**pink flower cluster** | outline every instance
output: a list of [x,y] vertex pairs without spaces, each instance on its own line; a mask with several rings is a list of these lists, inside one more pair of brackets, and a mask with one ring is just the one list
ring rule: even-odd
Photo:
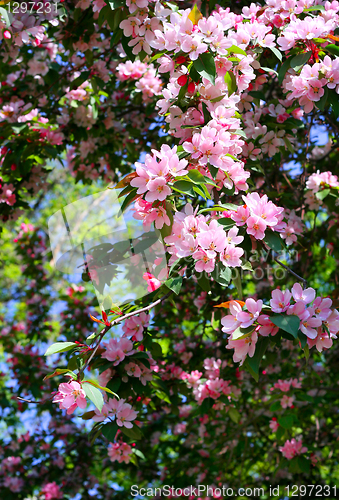
[[[200,133],[194,133],[192,139],[184,142],[183,147],[186,152],[190,153],[191,158],[197,160],[200,166],[205,167],[209,164],[219,169],[218,175],[216,177],[216,181],[223,187],[224,185],[227,189],[231,189],[234,185],[236,194],[241,190],[246,191],[248,188],[246,181],[251,174],[244,170],[244,163],[236,159],[235,155],[241,153],[244,142],[235,134],[226,130],[222,125],[219,130],[211,121],[208,126],[203,127]],[[227,112],[223,106],[218,106],[216,110],[215,115],[219,117],[224,113],[224,118],[225,122],[229,121],[232,127],[232,121],[227,119]],[[208,175],[208,168],[203,172]],[[210,173],[208,177],[212,178]]]
[[110,443],[108,447],[108,453],[109,457],[112,462],[117,461],[119,462],[117,463],[121,463],[123,462],[127,464],[130,462],[130,458],[132,453],[132,449],[131,446],[124,442],[118,442],[114,443]]
[[281,451],[284,457],[290,460],[296,456],[307,452],[307,448],[302,446],[302,439],[297,440],[294,438],[292,438],[291,441],[287,440],[284,445],[285,446],[279,447],[279,451]]
[[160,78],[156,76],[156,70],[152,64],[146,64],[139,61],[128,61],[125,63],[120,63],[116,68],[118,80],[122,81],[133,80],[139,80],[136,84],[137,89],[142,92],[143,99],[146,103],[151,101],[153,96],[161,94],[162,82]]
[[265,232],[268,227],[272,230],[280,232],[286,228],[286,224],[283,220],[285,215],[283,207],[278,207],[272,202],[268,200],[267,195],[260,196],[258,193],[254,192],[242,197],[246,205],[238,207],[237,211],[231,213],[231,218],[236,222],[237,226],[242,226],[246,224],[247,227],[246,232],[251,235],[256,239],[261,240],[265,237]]
[[157,200],[164,201],[172,192],[168,184],[168,182],[178,176],[184,175],[188,173],[185,169],[187,165],[187,160],[183,159],[179,160],[177,153],[177,147],[171,148],[166,145],[162,145],[160,152],[153,150],[153,155],[147,154],[145,160],[145,164],[136,163],[136,172],[139,175],[131,180],[131,185],[138,188],[137,194],[142,194],[146,193],[145,200],[152,203]]
[[[331,310],[332,300],[328,298],[315,297],[315,289],[309,288],[303,290],[300,284],[297,283],[292,286],[292,293],[288,290],[282,291],[277,289],[272,291],[272,299],[269,301],[273,312],[278,313],[282,313],[286,312],[287,315],[296,315],[300,320],[300,329],[308,338],[308,343],[311,348],[315,345],[320,352],[324,348],[328,348],[332,346],[332,338],[337,338],[336,335],[339,330],[339,312],[335,309]],[[293,296],[294,304],[290,303]]]
[[[288,96],[289,99],[299,99],[299,103],[303,106],[306,113],[309,113],[314,108],[314,102],[318,102],[323,97],[326,87],[330,89],[335,89],[338,94],[339,92],[339,58],[331,59],[327,54],[321,62],[311,65],[307,64],[303,66],[299,75],[289,73],[284,80],[284,86],[287,91],[292,91]],[[291,73],[295,73],[292,69]]]
[[[311,288],[304,289],[297,283],[292,286],[292,293],[288,290],[282,291],[278,289],[273,290],[270,304],[272,312],[297,316],[300,320],[300,330],[307,338],[307,342],[310,348],[315,346],[319,352],[332,346],[333,340],[337,338],[336,334],[339,332],[339,311],[330,309],[333,300],[327,298],[315,297],[315,290]],[[246,312],[239,301],[231,301],[229,305],[230,314],[222,318],[221,322],[223,326],[222,331],[229,334],[227,349],[234,349],[233,361],[242,364],[247,356],[253,357],[259,334],[263,336],[274,335],[280,330],[271,320],[269,314],[261,314],[263,303],[250,298],[245,301]],[[253,330],[248,333],[237,333],[239,328],[247,328],[253,325]],[[293,296],[294,303],[290,303]],[[312,306],[307,304],[314,302]]]
[[[193,393],[196,400],[200,405],[206,398],[210,397],[215,400],[224,395],[228,397],[231,402],[231,396],[238,395],[238,389],[227,381],[220,378],[220,369],[225,366],[225,362],[219,359],[211,358],[206,358],[204,361],[204,366],[205,372],[203,377],[203,373],[196,370],[190,373],[182,372],[180,378],[187,381],[188,387],[193,389]],[[220,401],[215,403],[219,409],[225,405]]]
[[106,349],[104,353],[101,356],[101,357],[113,362],[113,366],[116,366],[124,360],[126,356],[129,356],[135,353],[132,341],[126,338],[121,338],[117,339],[115,338],[111,338],[108,343],[103,343]]
[[14,205],[16,201],[16,196],[14,193],[15,190],[13,185],[11,184],[5,184],[7,183],[2,184],[3,180],[0,176],[0,203],[5,203],[10,206]]
[[284,213],[287,220],[285,228],[280,232],[280,236],[284,239],[286,244],[290,245],[297,242],[297,236],[302,234],[304,227],[304,225],[301,218],[295,214],[294,210],[285,209]]
[[133,409],[131,405],[125,402],[127,400],[123,399],[118,400],[114,398],[110,398],[107,403],[104,404],[101,413],[96,407],[95,412],[95,416],[92,417],[95,422],[103,422],[107,418],[111,419],[115,418],[118,426],[121,427],[132,428],[133,426],[132,421],[136,418],[138,413]]
[[124,337],[132,336],[132,341],[138,341],[138,342],[143,340],[143,330],[149,326],[150,316],[144,312],[136,316],[132,316],[131,318],[126,319],[122,328],[124,332]]
[[51,482],[44,485],[41,491],[44,495],[44,500],[49,500],[60,499],[64,496],[60,488],[55,482]]
[[60,409],[66,409],[68,414],[72,414],[77,407],[82,409],[86,408],[87,404],[85,392],[81,387],[79,383],[73,380],[68,383],[62,383],[59,385],[57,394],[53,397],[53,402],[58,403]]
[[170,264],[176,261],[178,258],[192,256],[195,261],[195,268],[197,272],[212,272],[218,259],[226,266],[231,267],[240,266],[241,262],[240,258],[244,253],[243,249],[235,246],[243,241],[243,236],[237,236],[239,230],[233,227],[227,232],[218,224],[217,220],[206,217],[203,215],[196,215],[191,205],[187,204],[185,208],[185,212],[176,212],[174,216],[174,221],[171,236],[165,237],[165,241],[169,246],[168,250],[171,255]]
[[306,203],[308,203],[310,209],[314,209],[317,210],[324,202],[314,196],[323,189],[330,188],[334,188],[338,189],[339,185],[338,176],[329,171],[321,172],[319,170],[315,173],[310,175],[306,183],[306,188],[309,190],[306,192],[305,199]]
[[279,379],[274,385],[274,388],[280,389],[283,392],[287,392],[289,391],[291,387],[297,388],[301,388],[301,383],[298,379],[294,378],[296,379],[284,380]]

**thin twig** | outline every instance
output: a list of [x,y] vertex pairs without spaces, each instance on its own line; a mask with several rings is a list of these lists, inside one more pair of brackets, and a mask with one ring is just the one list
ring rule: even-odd
[[95,355],[104,336],[112,327],[116,325],[120,322],[128,318],[141,313],[149,310],[153,308],[167,298],[174,292],[171,291],[165,294],[165,295],[149,305],[145,307],[129,313],[114,320],[101,331],[98,341],[91,355],[88,359],[84,365],[80,370],[78,376],[82,373],[89,364]]
[[299,280],[303,282],[303,286],[306,287],[307,283],[307,281],[303,278],[293,271],[287,266],[280,261],[275,257],[274,256],[274,260],[285,269],[290,273],[296,277]]

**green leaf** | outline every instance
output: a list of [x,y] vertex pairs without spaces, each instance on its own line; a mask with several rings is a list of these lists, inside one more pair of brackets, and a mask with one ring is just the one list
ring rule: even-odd
[[328,95],[328,89],[326,86],[324,89],[324,94],[320,99],[319,101],[315,102],[316,105],[318,109],[319,109],[323,112],[327,103]]
[[110,380],[107,385],[106,387],[110,389],[112,392],[113,393],[117,392],[121,385],[121,379],[119,378],[113,378],[115,379]]
[[261,91],[251,91],[247,93],[254,98],[258,98],[264,101],[266,100],[264,93]]
[[250,367],[253,371],[255,375],[255,377],[252,373],[252,375],[258,383],[259,377],[259,369],[261,361],[269,344],[269,337],[261,337],[256,344],[255,351],[255,352],[252,358],[248,356],[247,357],[247,362]]
[[101,428],[101,431],[104,436],[109,442],[113,442],[115,438],[115,436],[118,430],[118,426],[116,422],[110,422],[106,424]]
[[122,432],[124,434],[134,440],[138,440],[143,438],[143,434],[141,430],[135,425],[131,428],[127,428],[124,426],[120,427],[120,429]]
[[237,290],[238,293],[238,297],[241,301],[243,297],[243,296],[241,280],[241,277],[239,272],[237,272],[235,277],[232,280]]
[[316,193],[316,198],[320,200],[324,200],[330,192],[330,189],[326,189],[322,190]]
[[310,470],[310,460],[303,456],[298,456],[297,458],[299,467],[301,471],[307,474],[309,474]]
[[278,315],[270,316],[270,320],[277,326],[283,330],[289,333],[295,338],[297,338],[298,330],[299,330],[300,320],[297,315],[288,315],[290,316],[279,314],[281,315]]
[[76,343],[72,342],[57,342],[59,343],[52,344],[47,350],[44,355],[46,356],[51,355],[57,353],[65,352],[70,350],[73,348],[78,346]]
[[242,49],[234,45],[231,46],[231,47],[227,49],[229,53],[240,54],[247,56],[247,53]]
[[197,170],[190,170],[187,175],[193,183],[198,184],[205,184],[206,182],[204,176]]
[[271,412],[275,412],[281,409],[281,405],[280,401],[276,401],[270,405],[269,410]]
[[245,138],[246,140],[247,138],[247,137],[244,131],[240,129],[235,130],[237,131],[231,132],[234,133],[236,135],[240,135],[240,136]]
[[233,407],[230,407],[228,411],[228,415],[230,416],[231,420],[237,424],[240,421],[241,417],[241,416],[238,410]]
[[159,399],[168,403],[171,404],[171,401],[169,397],[165,392],[158,390],[155,393],[156,395]]
[[200,54],[198,58],[194,62],[193,60],[193,65],[197,72],[203,77],[207,79],[214,85],[215,85],[216,72],[216,68],[215,64],[214,57],[211,53],[207,52],[206,53]]
[[117,398],[119,398],[119,396],[111,390],[109,388],[101,386],[98,382],[91,380],[86,380],[82,383],[86,383],[90,384],[95,387],[109,393],[113,395]]
[[293,415],[285,415],[281,417],[278,420],[279,425],[280,425],[285,429],[289,429],[293,427],[294,418]]
[[169,278],[165,283],[165,285],[177,295],[179,294],[182,284],[183,280],[181,276],[177,276],[179,277]]
[[339,46],[338,46],[334,44],[330,44],[323,48],[323,49],[336,56],[339,56]]
[[230,203],[223,203],[222,205],[218,205],[221,207],[221,210],[226,210],[237,211],[238,207],[237,205]]
[[307,343],[307,336],[305,335],[299,330],[298,333],[298,338],[300,342],[301,348],[304,349]]
[[91,420],[95,414],[95,411],[93,410],[85,412],[83,415],[81,415],[82,420]]
[[290,63],[290,67],[294,69],[297,72],[306,64],[312,55],[312,51],[300,54],[299,54],[291,59]]
[[268,231],[267,232],[263,241],[273,250],[276,252],[280,252],[283,248],[282,241],[280,237],[276,232]]
[[174,190],[184,194],[186,194],[190,196],[194,196],[194,193],[192,184],[190,181],[182,180],[181,181],[177,181],[171,186]]
[[77,379],[77,375],[72,371],[68,369],[60,369],[58,368],[52,373],[44,377],[43,380],[47,380],[54,377],[55,376],[67,374],[72,376],[73,379]]
[[338,94],[332,89],[331,88],[328,92],[328,101],[336,118],[338,118],[339,116],[339,103]]
[[221,224],[226,229],[228,229],[232,227],[236,224],[236,222],[229,218],[223,217],[217,220],[219,224]]
[[205,291],[209,292],[210,290],[210,284],[209,280],[206,276],[206,273],[204,272],[196,274],[198,285]]
[[142,460],[146,460],[145,456],[141,451],[137,449],[134,449],[132,450],[134,454],[141,458]]
[[[128,206],[132,203],[134,199],[137,195],[137,188],[133,188],[133,189],[126,197],[121,205],[121,213],[123,213]],[[118,216],[121,215],[119,210],[119,212]]]
[[282,61],[282,55],[280,51],[276,48],[274,47],[270,47],[270,49],[275,55],[279,60],[280,61]]
[[320,11],[324,11],[325,9],[326,8],[322,5],[316,5],[311,7],[310,7],[303,10],[303,12]]
[[204,118],[205,126],[212,118],[207,108],[207,106],[205,102],[202,102],[202,106]]
[[278,76],[278,72],[275,70],[274,69],[262,66],[261,65],[261,69],[269,73],[273,73],[277,76]]
[[154,358],[161,358],[163,354],[162,351],[162,349],[159,343],[155,342],[152,342],[149,348],[150,352],[151,351],[153,359]]
[[251,325],[250,327],[244,328],[239,327],[233,332],[232,336],[232,340],[238,340],[243,339],[247,337],[255,330],[255,326]]
[[291,57],[287,59],[284,62],[281,66],[278,73],[278,81],[281,86],[282,83],[286,73],[290,67],[290,64],[292,59]]
[[85,392],[86,396],[90,399],[99,411],[101,412],[104,402],[103,396],[100,390],[87,382],[88,383],[84,382],[82,386],[82,388]]
[[[205,186],[201,185],[194,185],[193,188],[194,192],[198,194],[200,196],[206,200],[207,198],[206,193],[203,188]],[[210,198],[210,196],[207,197]]]
[[219,171],[219,168],[215,167],[214,166],[209,164],[208,167],[211,174],[214,180],[215,178],[216,180],[216,177]]
[[225,74],[224,79],[228,89],[228,96],[230,96],[236,91],[237,87],[236,83],[236,79],[233,72],[230,70]]
[[0,7],[0,14],[3,18],[6,24],[6,26],[7,28],[11,26],[11,23],[13,19],[13,17],[7,10],[2,7]]
[[223,286],[227,286],[230,282],[232,277],[232,272],[230,268],[225,266],[221,263],[220,262],[215,265],[215,268],[212,274],[212,275],[217,282]]
[[212,407],[214,403],[214,401],[212,398],[208,397],[206,398],[205,398],[200,406],[200,413],[203,414],[208,413],[209,411]]
[[250,261],[245,261],[241,266],[242,269],[244,270],[253,271],[253,269],[252,265]]
[[195,83],[199,83],[200,81],[200,76],[199,74],[193,65],[192,66],[189,73],[190,77]]

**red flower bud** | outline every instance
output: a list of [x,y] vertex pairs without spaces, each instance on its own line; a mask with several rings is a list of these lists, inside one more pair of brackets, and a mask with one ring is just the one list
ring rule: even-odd
[[188,93],[194,93],[195,89],[195,85],[194,82],[190,82],[187,89]]
[[182,64],[186,62],[186,57],[184,56],[179,56],[176,60],[176,64]]
[[188,79],[186,75],[183,75],[179,77],[177,81],[178,83],[181,87],[185,85],[186,85]]

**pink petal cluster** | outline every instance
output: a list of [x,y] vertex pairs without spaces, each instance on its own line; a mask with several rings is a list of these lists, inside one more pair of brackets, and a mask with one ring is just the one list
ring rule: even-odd
[[148,313],[143,312],[136,316],[126,319],[122,329],[123,329],[124,333],[124,337],[132,336],[132,341],[138,341],[138,342],[143,340],[143,330],[149,326],[150,317]]
[[101,356],[109,361],[113,361],[113,366],[116,366],[126,358],[124,357],[134,354],[135,350],[133,348],[133,344],[131,340],[122,337],[121,339],[111,338],[108,343],[103,343],[106,349],[104,353]]
[[135,411],[130,404],[126,403],[124,399],[118,400],[114,398],[110,398],[107,403],[104,404],[101,413],[96,407],[95,411],[95,415],[92,419],[96,422],[101,422],[108,418],[112,419],[115,418],[118,426],[122,427],[131,428],[133,427],[132,421],[137,417],[138,412]]
[[72,414],[77,407],[82,409],[86,408],[87,404],[85,392],[81,387],[79,383],[74,380],[68,383],[62,383],[59,385],[57,394],[53,397],[53,402],[58,403],[60,409],[66,409],[68,414]]
[[198,273],[204,271],[208,273],[213,271],[218,259],[224,266],[231,267],[241,266],[241,259],[244,251],[236,245],[243,241],[243,236],[238,236],[238,229],[234,227],[227,232],[222,228],[215,219],[194,213],[191,205],[187,204],[185,208],[184,212],[176,212],[174,216],[174,221],[171,235],[165,238],[165,242],[169,245],[168,250],[171,255],[170,264],[173,264],[178,258],[192,256],[195,261],[195,268]]
[[118,442],[114,443],[110,443],[108,447],[108,455],[109,457],[112,462],[117,461],[119,462],[117,463],[121,463],[123,462],[127,464],[130,462],[130,458],[132,453],[132,449],[131,446],[124,442]]
[[60,488],[55,482],[50,482],[52,483],[47,483],[42,489],[41,491],[44,495],[44,499],[47,500],[61,499],[63,497],[63,493]]
[[288,439],[285,443],[283,447],[279,447],[279,451],[281,451],[284,457],[290,460],[296,456],[307,452],[307,448],[302,446],[302,439],[297,440],[293,438],[289,441]]
[[281,207],[277,207],[273,202],[269,201],[266,195],[261,196],[255,192],[242,197],[245,203],[245,205],[238,208],[236,212],[232,212],[231,217],[236,223],[239,226],[247,225],[246,232],[251,235],[256,239],[261,240],[265,237],[265,232],[267,228],[269,228],[274,231],[281,231],[286,228],[286,224],[283,220],[284,216],[284,209]]

